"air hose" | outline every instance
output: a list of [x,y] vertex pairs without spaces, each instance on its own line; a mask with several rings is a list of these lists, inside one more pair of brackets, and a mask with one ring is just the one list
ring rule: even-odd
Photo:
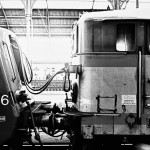
[[[28,81],[27,80],[25,69],[23,62],[23,60],[22,51],[20,50],[21,63],[21,67],[23,75],[24,83],[28,91],[33,94],[39,94],[45,90],[51,82],[56,75],[66,72],[67,68],[66,70],[66,67],[61,69],[51,77],[49,78],[45,84],[41,87],[37,89],[35,89],[29,85]],[[29,68],[31,71],[31,67],[28,61]],[[67,74],[69,73],[65,73],[65,79],[67,76],[66,74]],[[69,87],[70,85],[70,81],[69,82]],[[71,88],[67,89],[67,90],[71,90],[69,89]],[[67,79],[71,80],[69,78]]]
[[[69,92],[70,90],[71,85],[70,76],[69,69],[67,68],[66,67],[64,80],[63,86],[63,90],[66,92]],[[67,84],[67,82],[68,82],[68,83]],[[67,88],[67,86],[68,86],[68,87]]]

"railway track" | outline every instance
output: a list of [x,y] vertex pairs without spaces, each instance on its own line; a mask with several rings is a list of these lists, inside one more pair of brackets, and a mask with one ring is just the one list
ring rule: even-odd
[[[52,144],[45,144],[42,146],[41,146],[37,144],[35,146],[29,145],[23,145],[20,150],[72,150],[72,147],[67,143],[59,144],[61,143],[56,143]],[[144,144],[139,144],[138,146],[134,146],[131,144],[121,144],[121,146],[120,147],[116,147],[117,149],[115,150],[150,150],[150,145]],[[8,145],[3,145],[5,146],[1,146],[0,149],[1,150],[13,150],[9,148]],[[109,147],[101,147],[101,149],[99,150],[108,150],[108,148]],[[110,150],[111,150],[111,148],[109,149]]]
[[[24,145],[21,147],[22,148],[18,150],[69,150],[70,149],[69,144],[55,144],[57,143],[48,145],[47,144],[42,146],[38,145],[33,146],[31,145]],[[9,145],[3,145],[5,146],[1,146],[0,149],[1,150],[12,150],[7,146]]]

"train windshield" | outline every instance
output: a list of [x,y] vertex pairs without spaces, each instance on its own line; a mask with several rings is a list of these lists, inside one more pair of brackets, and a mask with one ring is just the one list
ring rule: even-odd
[[103,52],[128,51],[134,51],[135,49],[135,24],[133,23],[127,22],[123,23],[118,21],[117,22],[109,21],[97,21],[89,20],[85,22],[85,23],[83,35],[82,37],[86,37],[87,38],[83,38],[83,47],[84,47],[83,51],[86,52]]
[[[19,46],[15,38],[10,36],[9,39],[10,39],[11,47],[12,50],[14,55],[18,70],[18,71],[20,75],[20,79],[21,77],[22,82],[24,82],[24,80],[21,63],[22,63],[21,61],[20,50]],[[28,82],[29,83],[31,82],[32,78],[32,72],[30,64],[27,58],[24,53],[22,53],[23,63],[25,71],[25,75]]]

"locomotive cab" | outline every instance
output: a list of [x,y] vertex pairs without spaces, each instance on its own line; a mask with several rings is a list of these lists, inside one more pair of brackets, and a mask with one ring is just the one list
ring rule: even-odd
[[124,141],[124,137],[129,142],[134,143],[136,138],[136,142],[141,140],[146,141],[147,135],[149,136],[150,134],[149,122],[150,118],[149,114],[150,112],[150,53],[149,45],[150,41],[150,17],[143,14],[148,14],[148,12],[143,10],[127,11],[123,10],[122,11],[93,12],[84,14],[74,26],[72,34],[72,65],[77,65],[82,66],[82,73],[78,75],[75,81],[78,87],[76,107],[80,112],[81,116],[81,133],[84,139],[94,139],[98,138],[102,142],[107,142],[109,138],[115,142],[117,138],[120,142],[120,143]]

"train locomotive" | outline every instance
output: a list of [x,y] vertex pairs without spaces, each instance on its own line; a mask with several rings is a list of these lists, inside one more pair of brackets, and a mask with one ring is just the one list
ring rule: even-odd
[[131,11],[129,10],[98,12],[85,13],[73,26],[72,39],[72,64],[70,70],[75,72],[76,75],[73,82],[73,99],[75,106],[79,112],[75,113],[77,115],[81,115],[80,133],[86,144],[82,147],[89,147],[97,149],[100,149],[100,143],[108,146],[108,140],[116,146],[121,144],[130,143],[134,144],[139,142],[149,142],[149,136],[150,130],[149,126],[150,92],[150,84],[149,80],[150,76],[150,52],[149,48],[150,38],[150,18],[148,10],[143,10],[137,9]]
[[[18,145],[18,140],[22,145],[21,137],[29,137],[29,129],[34,129],[35,137],[42,146],[40,138],[35,127],[40,127],[52,137],[58,130],[65,130],[70,136],[71,150],[106,149],[110,140],[114,147],[119,147],[123,144],[127,144],[131,143],[135,145],[142,142],[149,143],[150,133],[150,45],[150,21],[149,10],[141,10],[139,9],[130,11],[124,10],[84,13],[81,17],[73,26],[72,35],[72,60],[71,64],[65,64],[65,67],[48,80],[46,84],[39,89],[34,89],[29,86],[32,79],[32,70],[26,57],[21,56],[20,48],[17,44],[17,38],[14,34],[7,30],[1,29],[0,49],[1,51],[0,67],[1,77],[0,81],[1,85],[0,96],[1,96],[0,111],[0,133],[5,136],[0,137],[0,143],[9,143],[11,147],[18,148],[11,143]],[[66,106],[61,110],[57,105],[51,106],[42,102],[38,103],[32,101],[27,92],[22,87],[26,87],[31,94],[40,94],[48,86],[55,76],[60,73],[65,73],[64,84],[64,91],[66,94],[65,102]],[[71,98],[68,98],[68,94],[71,90]],[[18,138],[12,138],[17,132]]]

